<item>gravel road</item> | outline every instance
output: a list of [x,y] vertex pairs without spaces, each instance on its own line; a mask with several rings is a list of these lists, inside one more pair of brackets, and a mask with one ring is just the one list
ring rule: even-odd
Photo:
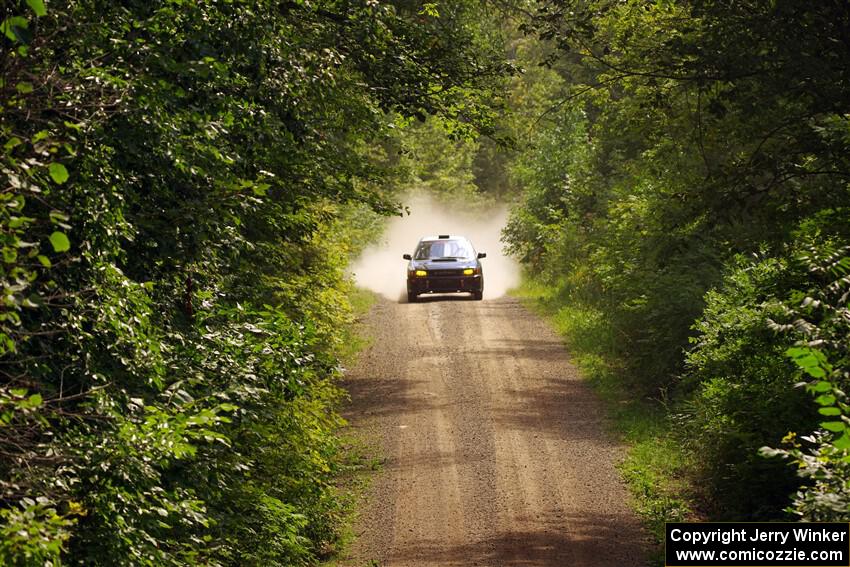
[[628,495],[614,467],[624,452],[607,430],[602,405],[578,377],[559,338],[541,320],[512,298],[470,302],[464,295],[426,298],[413,305],[380,301],[370,313],[368,324],[374,341],[345,379],[353,400],[345,413],[358,435],[379,441],[385,464],[372,483],[354,529],[357,538],[344,565],[489,566],[644,566],[645,537],[627,504]]

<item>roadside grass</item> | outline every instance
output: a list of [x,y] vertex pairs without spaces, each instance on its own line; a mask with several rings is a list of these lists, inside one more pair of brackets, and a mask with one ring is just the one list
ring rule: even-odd
[[337,350],[337,355],[345,368],[351,366],[356,362],[358,354],[370,346],[373,340],[366,331],[362,323],[363,319],[368,313],[377,300],[377,295],[373,292],[353,285],[348,297],[351,308],[351,322],[342,332],[343,340]]
[[656,551],[651,559],[654,563],[663,564],[662,547],[666,522],[694,519],[694,482],[689,475],[691,458],[675,435],[667,408],[658,400],[636,399],[624,380],[622,368],[618,361],[615,335],[603,312],[596,307],[570,296],[557,287],[524,276],[521,286],[510,292],[550,323],[563,338],[579,371],[606,403],[615,433],[628,445],[626,457],[619,467],[633,498],[633,506],[656,543]]
[[[365,496],[375,472],[381,470],[383,461],[377,442],[354,433],[345,426],[338,434],[341,458],[338,464],[337,493],[342,503],[338,526],[337,539],[321,564],[325,567],[334,567],[340,565],[347,559],[348,551],[356,538],[353,528]],[[351,368],[357,361],[359,354],[372,344],[373,338],[366,329],[363,320],[379,297],[370,290],[353,286],[348,296],[352,311],[351,323],[343,331],[344,340],[337,354],[344,368]]]
[[380,456],[380,450],[369,442],[346,432],[339,434],[342,451],[342,462],[338,464],[339,470],[337,481],[338,495],[342,503],[337,538],[322,564],[325,567],[337,567],[348,559],[348,552],[357,536],[353,528],[363,504],[367,492],[375,473],[381,470],[384,461]]

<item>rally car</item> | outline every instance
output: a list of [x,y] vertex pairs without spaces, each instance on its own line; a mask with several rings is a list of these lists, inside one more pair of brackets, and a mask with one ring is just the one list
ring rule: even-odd
[[422,237],[412,255],[404,253],[403,258],[409,261],[407,269],[407,296],[409,302],[415,302],[420,294],[439,293],[470,292],[475,300],[481,300],[483,296],[483,277],[480,259],[486,257],[486,253],[477,253],[469,240],[463,236],[443,235]]

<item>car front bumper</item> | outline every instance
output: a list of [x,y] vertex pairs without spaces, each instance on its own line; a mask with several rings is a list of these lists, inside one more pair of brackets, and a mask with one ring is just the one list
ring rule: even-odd
[[433,293],[474,292],[479,292],[483,291],[483,277],[479,274],[468,276],[460,276],[456,275],[448,276],[428,276],[408,277],[407,282],[407,287],[408,293],[416,294]]

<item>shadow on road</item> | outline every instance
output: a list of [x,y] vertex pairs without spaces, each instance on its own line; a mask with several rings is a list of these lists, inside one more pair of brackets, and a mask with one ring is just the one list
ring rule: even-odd
[[[455,301],[474,301],[474,300],[471,294],[459,293],[461,294],[434,294],[420,295],[415,302],[416,303],[448,302]],[[399,303],[409,303],[407,300],[406,293],[404,296],[399,298]]]
[[600,435],[599,431],[605,429],[607,422],[599,401],[588,394],[586,386],[576,382],[550,378],[541,386],[539,382],[533,387],[523,387],[507,390],[515,402],[510,407],[494,408],[494,420],[498,425],[509,429],[529,432],[549,438],[567,442],[581,440],[592,443],[594,447],[613,447],[617,444],[608,436]]
[[[562,567],[572,565],[593,565],[597,567],[618,567],[635,563],[627,548],[618,548],[616,543],[621,534],[616,527],[622,524],[623,518],[602,514],[582,513],[582,516],[542,518],[532,520],[528,530],[500,532],[490,537],[446,549],[440,541],[426,540],[407,546],[390,557],[390,563],[407,565],[488,566]],[[563,528],[565,521],[574,528],[572,533],[564,533]]]
[[351,402],[345,412],[360,416],[387,416],[401,414],[412,414],[434,408],[436,400],[432,398],[411,396],[409,390],[425,382],[420,380],[389,378],[371,378],[367,380],[345,380],[340,385],[350,393]]

